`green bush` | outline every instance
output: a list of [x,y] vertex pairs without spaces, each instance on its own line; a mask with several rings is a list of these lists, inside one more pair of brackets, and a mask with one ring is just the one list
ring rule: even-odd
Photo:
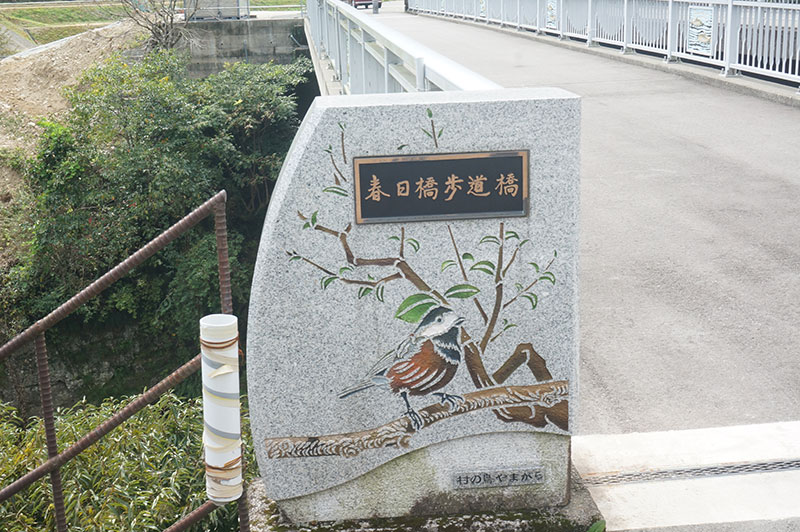
[[[198,399],[182,399],[173,394],[165,394],[159,401],[143,410],[64,466],[61,470],[67,520],[70,532],[93,532],[162,530],[206,501],[201,437],[203,428],[202,407]],[[0,405],[0,485],[7,485],[47,459],[43,422],[36,417],[26,424],[18,417],[15,409],[7,404]],[[0,521],[7,532],[30,532],[55,529],[54,515],[49,477],[45,477],[0,505]],[[82,402],[71,408],[57,411],[56,424],[61,451],[133,399],[106,399],[100,406]],[[230,504],[215,511],[192,530],[237,531],[236,505]],[[248,478],[253,478],[256,468],[251,445],[247,442]],[[249,436],[246,415],[242,433]]]
[[[157,51],[130,65],[117,56],[86,72],[78,86],[67,93],[71,107],[62,122],[42,122],[43,131],[37,152],[27,166],[25,177],[35,200],[23,255],[11,269],[0,273],[0,343],[39,319],[220,190],[228,190],[228,227],[235,311],[245,324],[247,295],[271,182],[275,180],[298,123],[294,90],[305,79],[311,65],[305,58],[291,65],[235,64],[203,80],[187,78],[185,56]],[[196,353],[197,319],[219,308],[213,220],[207,220],[80,309],[75,316],[62,323],[52,342],[54,357],[70,351],[71,335],[87,337],[98,332],[134,326],[142,347],[160,360],[164,372]],[[72,351],[86,358],[103,355],[72,347]],[[112,394],[131,393],[132,389],[118,389]]]

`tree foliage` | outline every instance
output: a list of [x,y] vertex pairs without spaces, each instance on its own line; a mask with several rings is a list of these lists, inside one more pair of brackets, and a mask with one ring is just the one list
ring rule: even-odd
[[[275,179],[298,123],[294,91],[310,70],[307,59],[288,65],[234,65],[201,81],[186,77],[186,58],[171,52],[155,51],[138,63],[129,64],[116,57],[90,70],[67,96],[72,107],[62,122],[44,122],[41,142],[25,173],[35,199],[26,256],[0,278],[0,342],[39,319],[220,190],[228,190],[229,240],[235,302],[244,303],[268,197],[268,183]],[[157,338],[152,347],[184,360],[196,350],[197,318],[219,308],[215,243],[211,219],[182,237],[79,310],[63,327],[83,330],[88,322],[98,330],[134,319],[145,336]],[[236,311],[243,318],[244,304]]]
[[[96,531],[163,530],[206,501],[201,437],[203,429],[202,407],[198,399],[183,399],[167,393],[159,401],[143,410],[61,468],[67,521],[70,531],[92,532]],[[0,463],[0,485],[7,485],[47,459],[43,421],[37,417],[26,423],[22,421],[14,408],[0,403],[0,453],[4,458]],[[49,481],[44,478],[0,505],[0,521],[7,532],[30,532],[56,529]],[[57,411],[56,425],[61,445],[67,447],[108,417],[129,403],[132,398],[110,399],[99,405],[82,402],[71,408]],[[213,513],[193,530],[223,531],[236,529],[236,505],[228,505]],[[255,461],[249,444],[247,461],[250,479],[255,475]],[[248,435],[250,430],[245,426],[241,434]]]

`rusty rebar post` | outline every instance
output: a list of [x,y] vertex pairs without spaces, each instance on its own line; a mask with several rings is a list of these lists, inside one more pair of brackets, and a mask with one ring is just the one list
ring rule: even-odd
[[[41,404],[45,429],[46,445],[49,459],[58,455],[57,439],[54,420],[54,410],[52,398],[51,382],[45,336],[45,332],[39,332],[35,338],[35,348]],[[56,523],[57,532],[67,532],[67,528],[60,469],[56,468],[50,474],[50,478],[52,489]]]
[[247,498],[247,484],[245,479],[246,473],[245,446],[242,445],[241,455],[242,473],[242,494],[237,501],[237,505],[239,524],[239,532],[250,532],[249,510]]
[[230,268],[228,249],[226,209],[226,201],[220,201],[214,205],[214,218],[218,260],[219,280],[221,307],[222,314],[233,314]]
[[166,532],[180,532],[185,530],[191,526],[198,523],[216,509],[218,506],[211,501],[206,501],[205,503],[185,516],[177,522],[163,531]]
[[[230,266],[228,248],[227,231],[226,202],[222,201],[215,205],[214,212],[215,230],[217,247],[221,312],[225,314],[233,314]],[[243,484],[243,491],[241,496],[237,501],[237,506],[240,532],[250,532],[249,515],[247,500],[247,487],[244,477],[246,468],[244,444],[241,453],[241,457]]]

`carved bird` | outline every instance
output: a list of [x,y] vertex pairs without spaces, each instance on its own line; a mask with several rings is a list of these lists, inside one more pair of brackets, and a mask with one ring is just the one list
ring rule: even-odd
[[407,396],[419,396],[431,394],[439,397],[442,403],[455,407],[456,401],[464,401],[460,396],[437,392],[451,381],[455,375],[462,358],[462,348],[459,337],[459,327],[465,321],[452,310],[442,306],[437,306],[428,312],[423,318],[415,331],[394,349],[379,359],[370,369],[362,381],[340,392],[339,398],[345,398],[355,393],[374,387],[388,387],[392,392],[400,395],[405,402],[406,412],[415,431],[422,427],[422,417],[411,406]]

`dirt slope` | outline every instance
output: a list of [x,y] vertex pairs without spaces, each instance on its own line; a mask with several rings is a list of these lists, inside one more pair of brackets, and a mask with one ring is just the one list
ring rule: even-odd
[[113,53],[129,47],[139,33],[131,23],[116,23],[109,26],[77,35],[73,37],[19,53],[0,61],[0,108],[3,103],[11,106],[14,112],[21,112],[32,118],[44,116],[64,110],[66,103],[61,92],[64,87],[75,84],[83,70]]
[[[76,83],[85,69],[115,52],[132,47],[140,31],[132,23],[122,22],[80,34],[73,37],[21,52],[0,61],[0,151],[19,149],[32,154],[38,134],[37,119],[57,115],[65,110],[67,103],[63,96],[63,89]],[[14,230],[17,226],[11,213],[19,210],[10,208],[13,202],[23,201],[24,193],[20,176],[0,159],[0,269],[12,262],[17,254]]]

